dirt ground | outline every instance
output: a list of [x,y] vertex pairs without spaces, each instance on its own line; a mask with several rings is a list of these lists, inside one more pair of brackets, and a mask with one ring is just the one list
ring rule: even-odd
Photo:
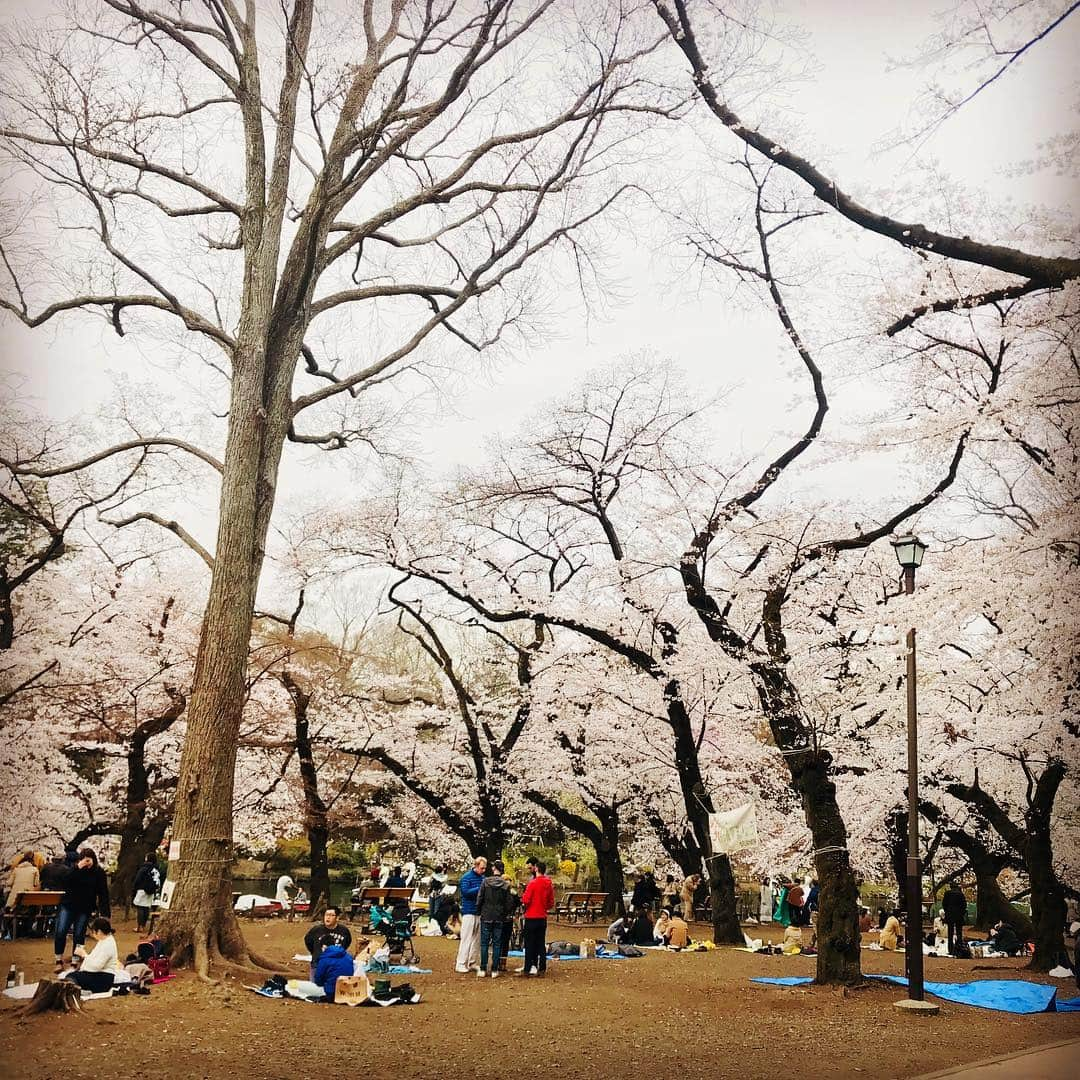
[[[447,1080],[468,1075],[529,1073],[561,1080],[662,1077],[684,1080],[869,1077],[909,1077],[1003,1053],[1080,1036],[1080,1013],[1017,1016],[944,1003],[937,1017],[912,1019],[891,1008],[903,992],[895,986],[873,984],[845,993],[830,989],[772,987],[749,983],[750,976],[813,974],[813,958],[760,956],[729,949],[700,954],[651,953],[638,960],[551,962],[546,978],[483,980],[453,972],[456,941],[418,939],[421,961],[434,973],[406,977],[424,996],[417,1007],[360,1009],[264,999],[245,990],[233,978],[214,989],[185,973],[144,996],[87,1002],[84,1015],[53,1015],[16,1020],[11,1000],[0,997],[0,1075],[11,1078],[194,1077],[268,1078],[353,1077]],[[306,924],[271,921],[244,924],[253,947],[299,977],[307,966],[288,959],[302,948]],[[1025,976],[1021,961],[955,961],[927,958],[926,978],[944,981]],[[50,973],[50,943],[34,939],[0,944],[0,971],[15,963],[31,982]],[[866,950],[864,971],[902,974],[903,956]],[[548,937],[575,940],[597,931],[551,926]],[[135,947],[134,927],[123,923],[118,933],[121,955]],[[1076,996],[1075,987],[1058,982],[1061,997]]]

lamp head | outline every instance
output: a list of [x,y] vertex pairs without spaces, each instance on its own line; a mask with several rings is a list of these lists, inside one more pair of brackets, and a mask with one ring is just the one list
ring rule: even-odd
[[915,534],[906,534],[895,538],[891,542],[897,556],[898,561],[905,570],[915,570],[921,565],[927,546]]

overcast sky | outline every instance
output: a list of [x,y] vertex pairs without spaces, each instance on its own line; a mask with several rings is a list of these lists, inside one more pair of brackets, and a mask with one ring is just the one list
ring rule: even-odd
[[[517,349],[495,366],[471,374],[449,409],[427,419],[420,448],[433,469],[478,461],[486,435],[512,432],[527,412],[574,381],[584,369],[642,350],[673,360],[705,394],[733,387],[741,440],[774,418],[784,372],[792,369],[770,312],[724,303],[725,290],[702,286],[695,274],[673,282],[676,262],[635,235],[614,234],[609,245],[621,300],[586,317],[573,290],[557,298],[552,335],[529,349]],[[864,193],[890,188],[917,169],[909,145],[887,152],[875,150],[887,134],[910,120],[911,106],[928,73],[901,66],[890,71],[890,61],[917,55],[920,43],[938,28],[933,15],[944,6],[943,0],[844,2],[837,0],[786,0],[784,18],[805,28],[816,71],[790,89],[783,127],[798,129],[802,147],[816,152],[817,163],[847,187]],[[919,161],[932,162],[955,182],[988,191],[996,202],[1067,205],[1074,180],[1045,171],[1015,175],[1012,166],[1037,156],[1039,143],[1071,126],[1077,100],[1075,57],[1080,54],[1080,16],[1075,16],[950,121],[920,149]],[[98,408],[119,378],[139,379],[144,359],[130,339],[122,343],[106,330],[87,332],[85,321],[54,324],[32,333],[3,320],[6,385],[59,419]],[[282,502],[315,491],[311,473],[295,455],[283,474]],[[0,0],[0,17],[28,8],[17,0]],[[947,226],[914,208],[912,219]],[[335,468],[324,473],[327,488],[343,474]],[[796,404],[792,425],[805,422]],[[196,529],[212,541],[212,525]]]

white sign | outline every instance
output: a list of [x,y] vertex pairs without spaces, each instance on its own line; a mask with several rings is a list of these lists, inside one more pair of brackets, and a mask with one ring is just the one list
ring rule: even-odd
[[754,846],[758,838],[754,803],[748,803],[734,810],[709,815],[710,838],[714,852],[730,854]]
[[173,893],[175,889],[175,881],[171,880],[167,880],[163,885],[158,907],[162,910],[169,910]]
[[169,845],[168,852],[168,860],[170,862],[179,860],[180,856],[180,840],[172,840]]

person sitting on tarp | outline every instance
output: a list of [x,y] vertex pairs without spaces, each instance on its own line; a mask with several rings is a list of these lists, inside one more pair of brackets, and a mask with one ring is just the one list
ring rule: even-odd
[[671,913],[669,909],[662,909],[655,922],[653,929],[655,943],[666,945],[670,931]]
[[896,910],[887,918],[879,936],[879,943],[882,949],[892,951],[897,949],[902,940],[900,923]]
[[614,944],[621,944],[627,941],[631,923],[629,919],[621,916],[615,920],[609,925],[606,936],[607,941]]
[[665,942],[669,948],[677,950],[687,948],[691,942],[688,924],[679,915],[674,915],[669,919]]
[[315,967],[312,981],[322,988],[329,1002],[333,1002],[337,978],[354,975],[354,959],[341,945],[331,944],[324,947],[319,960]]
[[651,946],[655,944],[654,935],[654,921],[648,907],[644,907],[634,915],[625,942],[640,946]]
[[993,929],[989,944],[995,952],[1011,956],[1016,956],[1023,952],[1024,946],[1013,926],[1003,919]]

